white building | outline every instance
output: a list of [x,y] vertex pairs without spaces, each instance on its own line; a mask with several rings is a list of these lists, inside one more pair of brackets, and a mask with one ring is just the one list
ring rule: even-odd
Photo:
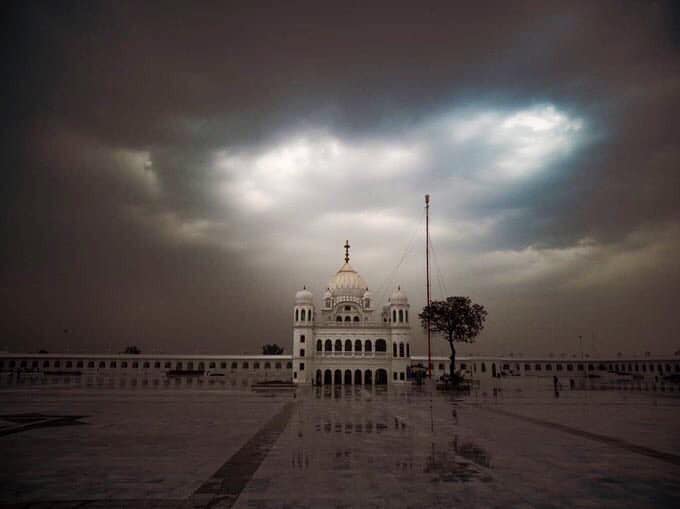
[[407,368],[410,364],[411,344],[408,298],[399,287],[393,292],[385,306],[377,307],[365,281],[349,264],[349,244],[345,243],[345,262],[330,281],[323,297],[320,309],[316,308],[312,292],[305,288],[296,293],[293,315],[293,381],[300,384],[384,384],[405,382],[407,378]]

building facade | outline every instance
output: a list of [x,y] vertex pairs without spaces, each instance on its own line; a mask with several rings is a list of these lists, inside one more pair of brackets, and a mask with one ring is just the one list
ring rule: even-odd
[[329,385],[369,384],[382,385],[402,383],[407,380],[411,354],[411,334],[408,297],[398,286],[383,307],[378,305],[364,280],[349,263],[349,244],[345,243],[345,262],[329,282],[318,310],[312,292],[305,288],[296,293],[293,314],[293,382],[300,384]]

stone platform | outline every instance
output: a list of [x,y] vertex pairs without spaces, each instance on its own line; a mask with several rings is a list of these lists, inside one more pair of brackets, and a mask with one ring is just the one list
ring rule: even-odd
[[123,389],[106,386],[78,387],[58,385],[3,386],[0,392],[0,442],[4,467],[0,471],[0,504],[7,507],[309,507],[618,507],[680,507],[680,393],[627,390],[564,390],[555,395],[550,379],[491,381],[465,396],[437,392],[431,387],[305,387],[293,392],[256,393],[244,386],[161,388],[136,385]]

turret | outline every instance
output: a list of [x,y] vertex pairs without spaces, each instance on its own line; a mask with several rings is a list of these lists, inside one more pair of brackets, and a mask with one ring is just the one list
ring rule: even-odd
[[308,378],[307,373],[309,370],[305,364],[305,360],[311,353],[311,347],[313,340],[312,336],[313,332],[314,314],[313,294],[305,287],[299,291],[295,295],[293,338],[293,383],[306,383]]

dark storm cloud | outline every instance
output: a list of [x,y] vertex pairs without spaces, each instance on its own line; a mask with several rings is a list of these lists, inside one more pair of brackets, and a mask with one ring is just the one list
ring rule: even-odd
[[[6,345],[12,349],[29,348],[118,348],[132,340],[154,350],[255,351],[263,342],[287,342],[290,295],[304,283],[318,292],[341,260],[339,247],[348,236],[355,247],[355,264],[373,288],[387,290],[398,281],[408,288],[414,308],[422,305],[422,270],[418,250],[422,193],[434,193],[433,230],[446,291],[472,294],[490,305],[492,318],[484,341],[486,350],[559,349],[560,338],[598,329],[603,349],[674,349],[679,331],[668,315],[677,297],[678,205],[680,149],[677,142],[680,84],[676,11],[666,2],[571,3],[527,2],[405,5],[380,4],[328,7],[317,3],[255,4],[47,3],[15,4],[5,15],[6,126],[3,300],[11,318],[2,325]],[[397,275],[390,275],[406,246],[408,254]],[[64,340],[63,329],[79,331]]]

